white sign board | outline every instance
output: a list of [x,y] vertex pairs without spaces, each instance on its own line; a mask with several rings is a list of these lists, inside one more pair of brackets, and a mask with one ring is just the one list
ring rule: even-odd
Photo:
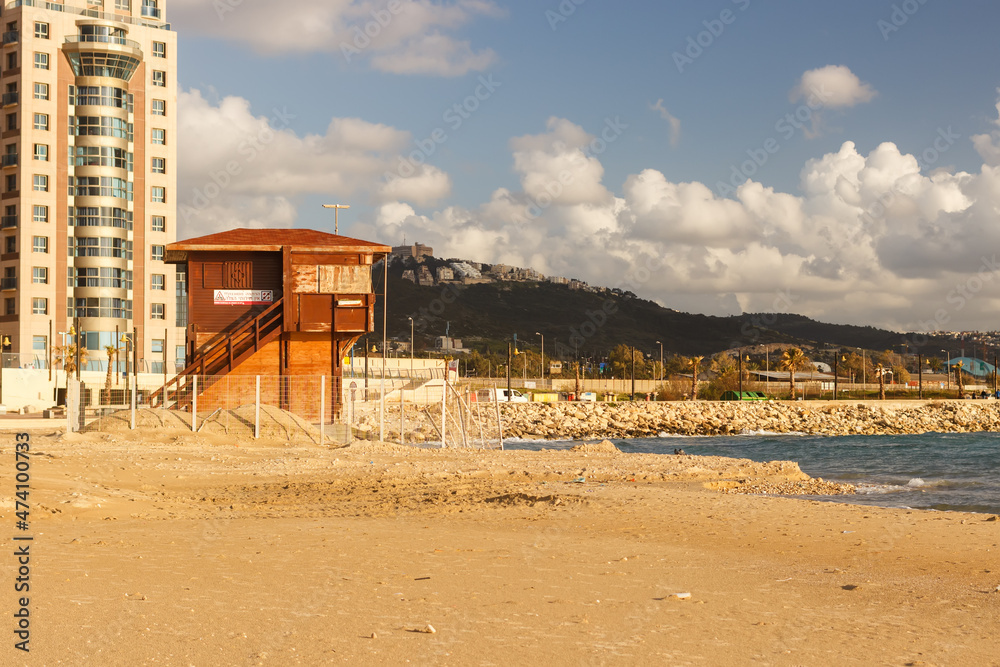
[[214,305],[271,305],[274,301],[274,294],[272,290],[214,290]]

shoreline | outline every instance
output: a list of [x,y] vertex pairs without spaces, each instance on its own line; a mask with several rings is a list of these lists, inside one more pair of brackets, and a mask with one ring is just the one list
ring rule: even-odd
[[[142,432],[32,436],[32,505],[38,590],[32,594],[32,664],[212,664],[222,657],[235,664],[497,664],[498,650],[506,663],[592,664],[688,663],[830,664],[835,661],[944,664],[960,656],[969,664],[996,664],[995,618],[1000,609],[1000,573],[995,565],[1000,523],[985,515],[912,511],[723,492],[727,486],[814,483],[795,462],[621,453],[601,442],[558,451],[432,450],[366,441],[338,447],[148,429]],[[14,499],[1,489],[3,521],[10,520]],[[0,438],[0,458],[11,454],[13,436]],[[0,577],[10,580],[13,564],[0,560]]]

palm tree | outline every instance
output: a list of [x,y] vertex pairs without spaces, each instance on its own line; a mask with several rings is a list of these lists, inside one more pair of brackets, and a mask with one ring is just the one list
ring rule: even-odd
[[114,345],[105,345],[105,349],[108,359],[108,366],[105,387],[105,401],[110,403],[110,395],[112,384],[112,375],[114,367],[114,362],[119,352],[119,348]]
[[704,356],[696,356],[688,359],[688,365],[692,371],[692,392],[691,394],[692,400],[697,400],[697,393],[698,371],[700,363],[704,360]]
[[[68,379],[70,375],[76,372],[77,368],[76,364],[77,352],[77,348],[75,344],[67,344],[67,345],[56,347],[52,350],[56,353],[56,361],[60,363],[66,375],[66,381],[68,387]],[[85,348],[80,348],[79,355],[81,367],[88,362],[89,351]]]
[[790,389],[790,396],[791,400],[795,400],[795,373],[804,366],[807,360],[803,351],[799,348],[794,347],[788,349],[783,353],[780,365],[782,369],[788,371],[789,375]]

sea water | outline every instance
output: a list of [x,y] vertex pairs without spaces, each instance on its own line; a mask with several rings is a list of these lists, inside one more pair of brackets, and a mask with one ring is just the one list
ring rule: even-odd
[[[1000,433],[930,434],[893,436],[849,436],[837,437],[765,434],[758,433],[731,437],[668,437],[625,440],[612,440],[622,452],[672,454],[675,449],[683,449],[687,455],[721,456],[759,461],[788,460],[798,462],[802,470],[810,476],[857,485],[859,493],[854,496],[816,497],[837,502],[919,509],[992,513],[1000,513]],[[526,442],[507,442],[508,449],[532,449],[568,447],[580,443]]]

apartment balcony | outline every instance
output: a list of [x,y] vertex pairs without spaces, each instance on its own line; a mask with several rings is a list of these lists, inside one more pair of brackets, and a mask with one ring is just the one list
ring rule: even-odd
[[8,92],[2,94],[2,98],[0,98],[0,103],[5,107],[13,106],[19,104],[19,92]]
[[19,219],[17,215],[5,215],[0,218],[0,229],[10,229],[18,227]]
[[6,277],[1,279],[0,280],[0,290],[6,291],[11,290],[17,290],[18,280],[16,277]]
[[15,153],[7,153],[0,156],[0,167],[9,168],[18,166],[19,162],[19,154]]
[[141,9],[141,16],[147,18],[151,18],[155,20],[161,20],[162,14],[162,10],[156,8],[144,6]]
[[141,45],[139,42],[125,38],[107,35],[76,35],[66,37],[66,44],[82,44],[95,43],[104,45],[108,44],[128,47],[137,52],[141,57]]
[[19,31],[8,31],[3,33],[2,38],[3,45],[16,44],[19,40]]

